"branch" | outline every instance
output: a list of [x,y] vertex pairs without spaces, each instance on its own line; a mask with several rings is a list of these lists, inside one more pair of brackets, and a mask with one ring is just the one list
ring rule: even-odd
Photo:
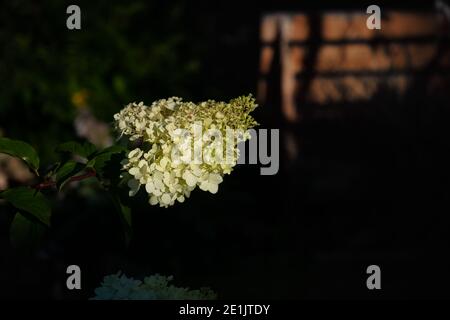
[[[90,169],[85,173],[81,175],[71,177],[67,182],[68,183],[74,182],[77,181],[81,181],[88,178],[97,176],[96,175],[96,171],[94,169]],[[57,182],[52,180],[48,181],[42,182],[33,186],[31,186],[35,189],[40,190],[53,187],[56,186]]]

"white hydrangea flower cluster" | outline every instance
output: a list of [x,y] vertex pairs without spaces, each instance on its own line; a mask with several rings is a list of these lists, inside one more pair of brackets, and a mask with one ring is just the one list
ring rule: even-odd
[[114,116],[117,128],[124,135],[128,136],[131,141],[139,141],[148,148],[141,146],[130,151],[123,163],[123,167],[131,177],[128,183],[130,196],[134,196],[143,186],[149,195],[149,204],[165,207],[173,205],[176,201],[183,202],[197,186],[202,190],[216,193],[224,175],[229,174],[237,163],[239,155],[237,144],[250,138],[248,130],[257,124],[250,114],[257,106],[252,96],[234,99],[227,103],[210,100],[197,104],[190,102],[184,102],[181,98],[175,97],[156,101],[149,107],[142,103],[131,103]]
[[217,298],[216,294],[208,288],[202,288],[198,290],[191,290],[188,288],[183,288],[177,287],[169,283],[173,280],[173,276],[166,277],[157,274],[145,278],[143,282],[126,276],[119,271],[117,274],[105,276],[101,285],[95,291],[95,296],[91,300],[212,300]]

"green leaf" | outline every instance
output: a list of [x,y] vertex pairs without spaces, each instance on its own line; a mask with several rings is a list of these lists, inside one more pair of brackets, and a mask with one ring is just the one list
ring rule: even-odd
[[131,209],[127,206],[121,201],[120,195],[117,189],[116,189],[110,192],[112,199],[115,207],[120,216],[120,219],[124,228],[124,237],[126,245],[130,243],[132,236],[133,232],[132,231],[132,224]]
[[100,151],[88,162],[87,166],[94,168],[98,175],[103,178],[114,179],[116,174],[118,177],[121,170],[120,162],[124,159],[120,154],[125,152],[127,149],[124,147],[117,145],[115,145]]
[[19,158],[26,162],[30,168],[32,168],[36,173],[39,168],[39,158],[34,148],[30,145],[22,141],[17,140],[13,140],[6,138],[0,138],[0,152]]
[[30,214],[39,220],[39,221],[48,226],[50,223],[51,209],[50,205],[48,201],[42,193],[31,188],[27,187],[16,187],[18,188],[13,188],[3,191],[0,195],[1,197],[9,202],[16,208],[24,211]]
[[97,152],[94,156],[96,156],[104,154],[114,154],[121,153],[127,151],[127,148],[121,145],[113,145]]
[[22,248],[26,247],[35,246],[39,243],[42,237],[45,230],[43,226],[36,222],[29,219],[19,212],[18,211],[15,215],[10,227],[10,240],[13,247],[18,248]]
[[77,165],[77,162],[72,160],[70,160],[65,163],[57,170],[55,174],[56,176],[56,180],[59,181],[65,178],[70,175],[70,174],[74,169]]
[[56,148],[57,153],[58,152],[65,153],[63,152],[74,154],[88,159],[97,151],[96,147],[92,144],[88,142],[84,142],[83,144],[77,142],[71,141],[72,142],[67,142],[60,145]]
[[102,173],[107,165],[113,158],[116,158],[117,153],[104,153],[97,156],[97,157],[93,159],[92,167],[98,172]]
[[56,177],[57,187],[61,190],[68,181],[69,179],[83,170],[84,170],[85,166],[84,165],[72,160],[69,160],[60,167],[56,172]]

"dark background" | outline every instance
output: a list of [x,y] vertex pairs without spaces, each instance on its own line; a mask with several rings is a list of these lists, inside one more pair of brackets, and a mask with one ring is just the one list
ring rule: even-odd
[[[449,298],[449,191],[449,95],[431,96],[420,85],[425,80],[418,75],[417,82],[399,99],[387,90],[379,92],[368,102],[334,107],[352,109],[351,116],[335,118],[307,117],[298,125],[286,124],[281,117],[278,86],[273,86],[270,100],[256,111],[256,118],[264,128],[280,128],[282,142],[287,132],[293,133],[302,147],[294,164],[284,161],[286,150],[281,150],[281,170],[276,176],[261,176],[257,165],[242,165],[220,185],[219,194],[212,195],[197,191],[183,204],[166,210],[147,205],[143,193],[133,207],[134,236],[129,246],[125,246],[119,219],[104,192],[94,182],[54,199],[55,207],[51,228],[35,252],[24,254],[13,249],[9,243],[8,226],[12,215],[7,206],[0,207],[0,298],[63,299],[89,298],[104,276],[121,270],[137,279],[155,273],[174,275],[176,284],[193,287],[209,286],[223,298],[299,299],[304,298]],[[65,10],[68,4],[61,1],[6,1],[1,3],[0,16],[0,127],[4,136],[31,142],[39,151],[45,164],[54,160],[53,148],[61,142],[77,138],[73,125],[76,109],[71,100],[74,93],[86,90],[90,109],[100,121],[111,122],[112,116],[130,101],[150,101],[175,95],[196,101],[207,99],[226,100],[242,94],[255,93],[258,78],[259,50],[259,22],[262,13],[273,10],[365,10],[368,4],[322,2],[313,5],[295,1],[238,3],[221,1],[214,4],[176,0],[172,1],[81,1],[82,27],[80,31],[67,31]],[[65,289],[66,267],[71,264],[81,265],[84,290],[72,293]],[[382,273],[382,291],[369,291],[366,287],[366,267],[372,264],[380,265]],[[397,7],[410,10],[432,10],[433,4],[411,2]],[[275,67],[272,78],[276,84],[277,75]]]

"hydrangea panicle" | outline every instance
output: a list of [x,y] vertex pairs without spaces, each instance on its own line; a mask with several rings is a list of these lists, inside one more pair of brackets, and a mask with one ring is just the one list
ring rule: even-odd
[[114,117],[117,130],[123,135],[128,136],[131,141],[141,140],[152,147],[148,148],[138,147],[129,152],[127,158],[122,162],[123,168],[130,176],[128,183],[130,190],[128,195],[133,196],[142,188],[149,194],[149,204],[165,207],[173,205],[176,201],[183,202],[196,187],[214,194],[218,192],[218,186],[223,180],[224,174],[230,174],[237,162],[239,155],[238,143],[242,142],[250,138],[248,130],[258,124],[250,114],[257,106],[253,97],[249,95],[240,97],[232,100],[228,103],[209,100],[196,104],[192,102],[185,102],[179,97],[158,100],[147,106],[142,102],[129,104]]

